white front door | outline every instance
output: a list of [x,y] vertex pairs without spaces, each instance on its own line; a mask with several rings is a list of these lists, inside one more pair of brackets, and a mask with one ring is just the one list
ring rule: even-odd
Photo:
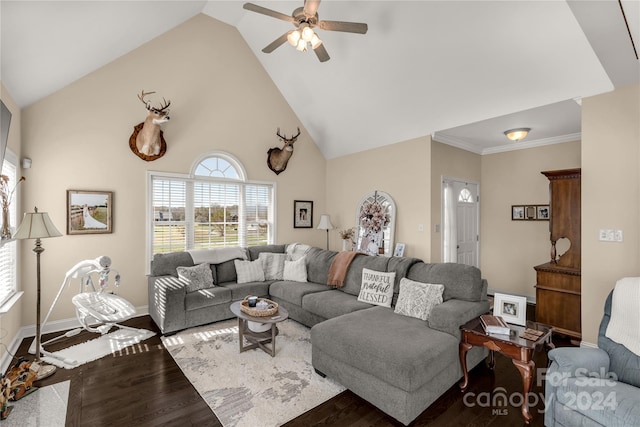
[[[478,184],[445,178],[445,186],[451,190],[451,198],[448,204],[443,193],[443,204],[445,212],[443,216],[444,228],[450,232],[443,235],[444,239],[449,238],[455,241],[445,242],[443,247],[456,248],[456,254],[445,256],[443,260],[479,267],[479,197]],[[451,220],[452,224],[446,222]]]

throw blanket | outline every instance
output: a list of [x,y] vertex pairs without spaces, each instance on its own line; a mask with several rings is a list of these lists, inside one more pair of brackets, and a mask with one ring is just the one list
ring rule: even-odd
[[621,344],[640,357],[640,277],[622,278],[616,283],[612,298],[611,318],[606,331],[605,336],[617,343]]
[[237,247],[225,247],[212,249],[188,250],[193,260],[194,264],[203,264],[201,263],[217,264],[236,259],[248,259],[244,248],[235,246]]
[[340,288],[342,287],[349,267],[352,261],[359,253],[354,251],[342,251],[337,254],[331,264],[328,275],[328,285],[333,287]]

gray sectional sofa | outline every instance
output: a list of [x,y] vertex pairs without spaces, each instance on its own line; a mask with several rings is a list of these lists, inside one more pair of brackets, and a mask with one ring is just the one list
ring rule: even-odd
[[[305,254],[306,282],[274,279],[238,284],[234,259],[210,264],[212,282],[210,287],[189,292],[183,280],[178,277],[177,268],[195,266],[194,256],[186,251],[154,256],[148,278],[150,315],[165,335],[187,328],[234,317],[229,308],[232,302],[241,300],[248,295],[268,297],[288,310],[290,318],[311,328],[312,363],[317,373],[330,377],[404,424],[408,424],[462,377],[459,359],[460,325],[488,311],[487,284],[477,268],[455,263],[427,264],[417,258],[356,256],[348,267],[343,286],[338,288],[328,286],[329,270],[338,252],[309,247]],[[442,302],[434,307],[427,321],[394,312],[403,277],[417,282],[443,285]],[[381,272],[395,272],[392,303],[390,309],[358,300],[364,268]],[[287,253],[287,245],[269,245],[245,248],[244,260],[257,261],[261,252]],[[466,355],[469,369],[481,361],[488,352],[483,348],[475,347]]]

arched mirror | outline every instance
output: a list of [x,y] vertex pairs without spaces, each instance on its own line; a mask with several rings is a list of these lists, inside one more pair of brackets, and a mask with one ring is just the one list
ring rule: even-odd
[[381,191],[375,191],[365,195],[357,206],[356,213],[356,250],[370,255],[391,256],[393,249],[396,208],[395,203],[389,194]]

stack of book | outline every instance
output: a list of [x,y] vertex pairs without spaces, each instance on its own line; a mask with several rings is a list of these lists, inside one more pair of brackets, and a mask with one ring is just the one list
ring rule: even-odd
[[490,315],[481,315],[480,320],[484,329],[486,333],[491,334],[510,335],[510,329],[507,324],[502,318],[502,317]]

